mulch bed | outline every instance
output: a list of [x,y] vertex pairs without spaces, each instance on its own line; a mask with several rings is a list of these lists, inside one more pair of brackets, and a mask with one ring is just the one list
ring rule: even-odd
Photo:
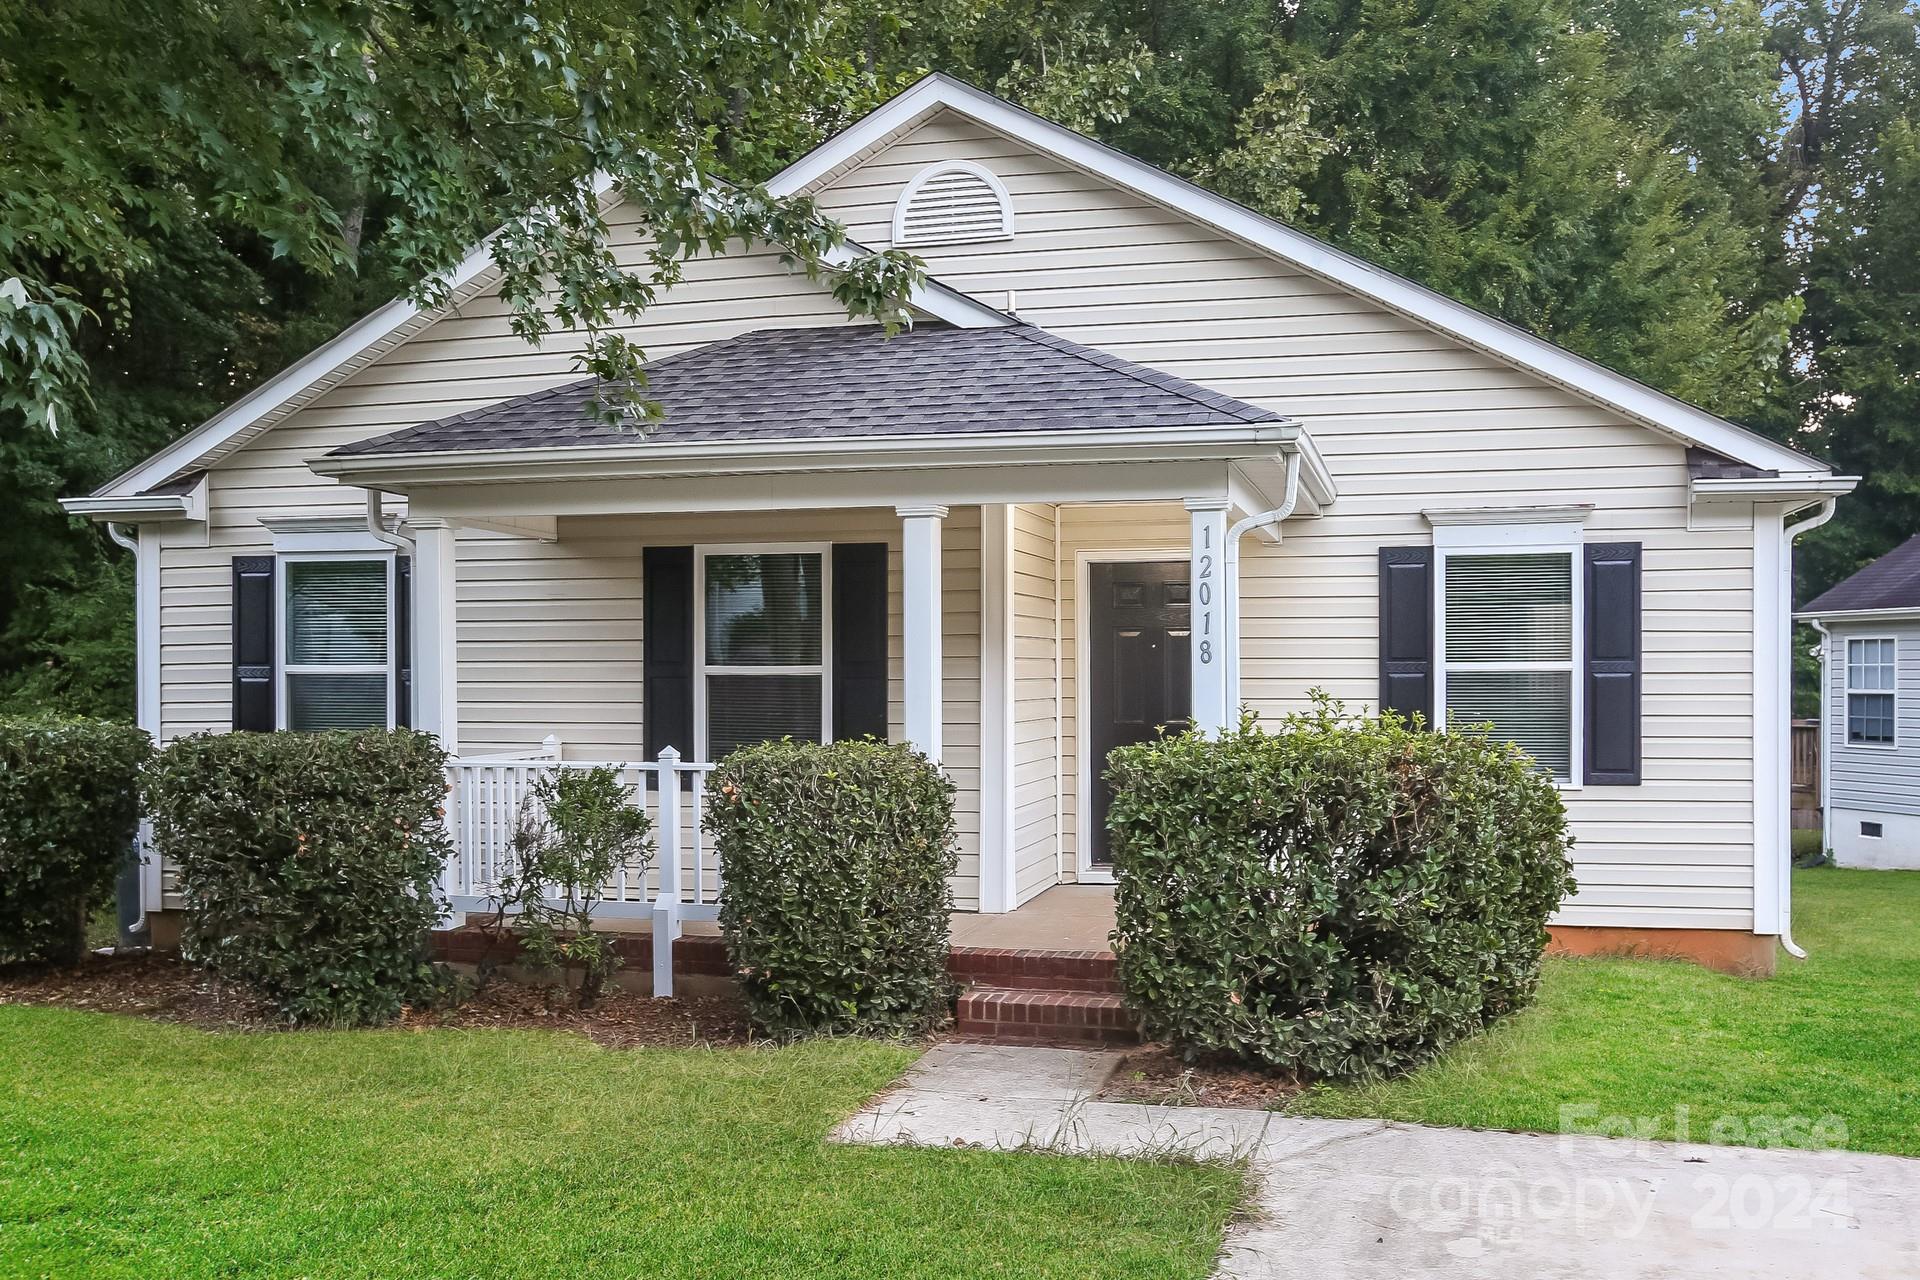
[[1283,1102],[1301,1089],[1293,1078],[1226,1064],[1187,1064],[1165,1046],[1150,1044],[1126,1053],[1098,1095],[1099,1100],[1157,1104],[1264,1109]]
[[[661,1000],[617,989],[606,994],[592,1011],[574,1009],[563,993],[498,979],[454,1009],[408,1009],[397,1024],[406,1029],[459,1028],[570,1030],[611,1048],[735,1046],[753,1042],[743,1006],[737,998],[707,997]],[[222,981],[168,953],[138,953],[121,956],[94,956],[75,967],[55,970],[0,966],[0,1004],[44,1005],[134,1016],[217,1031],[288,1031],[268,1002],[244,987]]]

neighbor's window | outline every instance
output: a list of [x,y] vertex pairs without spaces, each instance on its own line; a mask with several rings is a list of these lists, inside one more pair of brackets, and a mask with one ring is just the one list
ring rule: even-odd
[[1493,736],[1517,743],[1546,772],[1561,782],[1573,778],[1576,737],[1576,638],[1574,556],[1570,550],[1443,554],[1443,636],[1438,675],[1444,719],[1451,725],[1492,724]]
[[739,746],[783,738],[825,741],[828,702],[826,683],[828,632],[824,610],[826,557],[823,551],[701,552],[703,587],[699,726],[702,758],[717,761]]
[[1849,639],[1847,643],[1846,689],[1847,741],[1853,744],[1890,746],[1896,743],[1896,641],[1891,638]]
[[290,730],[317,730],[387,728],[391,726],[392,695],[392,651],[389,624],[391,558],[367,559],[283,559],[284,600],[281,723]]

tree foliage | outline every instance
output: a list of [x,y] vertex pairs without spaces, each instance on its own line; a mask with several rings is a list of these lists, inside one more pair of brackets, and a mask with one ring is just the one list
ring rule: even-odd
[[[390,295],[441,298],[445,271],[487,233],[516,330],[532,342],[569,325],[586,330],[585,367],[629,386],[643,357],[615,327],[675,280],[686,257],[751,237],[779,242],[816,271],[839,233],[753,185],[932,68],[958,75],[1599,360],[1868,476],[1835,524],[1810,539],[1802,590],[1820,588],[1920,527],[1915,412],[1917,41],[1916,0],[1736,0],[1696,7],[1637,0],[1302,0],[1283,6],[1150,0],[640,0],[316,0],[0,2],[0,494],[18,514],[0,536],[0,702],[126,713],[131,659],[79,674],[77,655],[123,652],[126,624],[120,553],[52,504],[125,468]],[[831,276],[849,309],[891,317],[917,268],[888,254]],[[624,270],[609,248],[595,181],[612,182],[655,232],[645,271]]]

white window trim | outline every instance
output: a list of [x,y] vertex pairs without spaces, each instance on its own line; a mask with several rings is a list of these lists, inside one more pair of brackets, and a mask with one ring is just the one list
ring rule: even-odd
[[[1842,690],[1841,709],[1841,746],[1848,749],[1876,751],[1896,751],[1900,749],[1899,715],[1900,709],[1899,684],[1899,640],[1897,635],[1886,634],[1844,636],[1840,658]],[[1857,741],[1852,738],[1851,696],[1857,693],[1889,696],[1892,700],[1893,740],[1885,743]],[[1888,689],[1855,689],[1851,683],[1852,668],[1851,651],[1853,643],[1883,641],[1892,645],[1891,669],[1894,687]]]
[[[282,552],[276,554],[274,603],[275,687],[275,727],[286,732],[289,728],[287,677],[291,675],[384,675],[386,684],[385,729],[396,728],[397,641],[394,611],[396,555],[390,546],[377,553],[365,550]],[[383,563],[385,582],[387,654],[385,664],[293,664],[287,661],[289,634],[286,623],[286,603],[290,578],[286,570],[290,564],[316,562],[361,562],[376,561]]]
[[[827,542],[770,543],[708,544],[695,546],[695,574],[693,587],[694,707],[694,758],[699,761],[709,760],[707,679],[709,675],[818,675],[821,680],[821,742],[832,741],[833,679],[833,543]],[[821,661],[817,664],[740,666],[731,664],[708,665],[705,654],[706,562],[709,556],[756,555],[766,554],[818,554],[821,559]]]
[[1563,553],[1569,560],[1571,611],[1570,659],[1564,662],[1507,662],[1473,665],[1475,669],[1510,671],[1568,671],[1570,675],[1570,717],[1569,776],[1552,780],[1559,791],[1581,791],[1584,786],[1584,668],[1585,610],[1583,525],[1572,520],[1534,523],[1494,524],[1442,524],[1434,526],[1434,705],[1442,727],[1448,726],[1446,635],[1446,567],[1450,557],[1518,553]]

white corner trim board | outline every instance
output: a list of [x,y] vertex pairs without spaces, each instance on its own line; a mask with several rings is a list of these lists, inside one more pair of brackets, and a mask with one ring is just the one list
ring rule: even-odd
[[1312,237],[951,77],[933,72],[775,176],[767,186],[776,196],[800,193],[881,148],[941,108],[948,109],[1264,252],[1656,429],[1756,467],[1806,475],[1825,475],[1830,469],[1815,460],[1420,285],[1333,248]]

